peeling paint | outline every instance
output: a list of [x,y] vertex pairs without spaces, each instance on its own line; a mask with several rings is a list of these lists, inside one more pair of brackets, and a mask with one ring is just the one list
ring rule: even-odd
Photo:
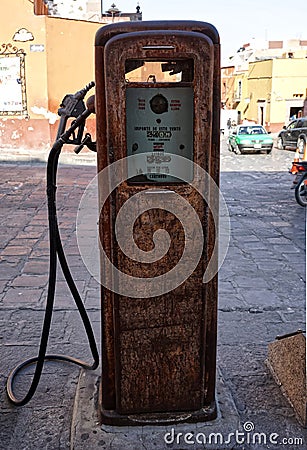
[[42,107],[35,106],[31,107],[31,110],[34,114],[41,115],[47,119],[48,119],[49,123],[50,124],[54,124],[56,121],[58,117],[57,114],[53,113],[45,108],[43,107]]
[[34,128],[30,126],[28,127],[28,131],[34,131]]
[[21,134],[17,131],[19,130],[14,130],[12,133],[11,138],[12,140],[16,140],[21,138]]

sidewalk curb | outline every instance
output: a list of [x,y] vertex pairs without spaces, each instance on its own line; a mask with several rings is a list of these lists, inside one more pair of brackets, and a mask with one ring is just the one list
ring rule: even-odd
[[[45,164],[47,163],[49,154],[49,149],[42,151],[36,150],[32,151],[24,149],[0,149],[0,164],[24,164],[28,165]],[[92,152],[91,153],[85,152],[77,155],[73,152],[67,152],[63,151],[60,156],[60,164],[69,165],[97,165],[97,158],[96,153]]]
[[[100,425],[98,419],[98,394],[100,375],[99,369],[93,372],[81,370],[76,392],[71,428],[71,445],[70,450],[83,450],[87,448],[94,450],[115,448],[129,450],[145,450],[182,449],[184,445],[190,449],[200,448],[200,444],[186,445],[182,436],[191,433],[203,433],[208,436],[212,433],[220,433],[226,440],[229,434],[241,429],[239,415],[230,392],[225,383],[220,372],[218,370],[217,383],[217,394],[218,418],[212,421],[203,423],[185,423],[156,426],[125,426],[121,427],[105,425]],[[165,442],[164,436],[174,428],[175,442],[171,444]],[[223,449],[234,449],[238,448],[233,442],[223,444]],[[176,443],[176,438],[181,441]]]

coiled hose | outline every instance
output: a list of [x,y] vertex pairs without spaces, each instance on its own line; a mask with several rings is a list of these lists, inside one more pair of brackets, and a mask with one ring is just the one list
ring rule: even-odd
[[[48,205],[49,240],[50,244],[49,261],[49,274],[47,299],[38,356],[25,360],[15,367],[10,373],[8,377],[6,387],[9,399],[15,406],[22,406],[28,403],[33,396],[39,383],[45,361],[63,361],[73,363],[85,369],[94,370],[99,366],[99,356],[92,327],[88,316],[72,276],[66,259],[61,240],[59,230],[56,211],[56,185],[58,162],[63,145],[68,141],[69,137],[80,125],[84,124],[85,120],[93,112],[87,108],[72,124],[70,128],[55,142],[49,154],[47,165],[47,185],[46,189]],[[89,364],[76,358],[65,355],[53,354],[46,354],[47,347],[53,311],[56,282],[57,258],[58,258],[65,278],[74,299],[84,325],[94,362]],[[36,365],[35,370],[30,387],[26,395],[20,399],[16,398],[13,390],[14,380],[18,373],[24,368],[34,364]]]

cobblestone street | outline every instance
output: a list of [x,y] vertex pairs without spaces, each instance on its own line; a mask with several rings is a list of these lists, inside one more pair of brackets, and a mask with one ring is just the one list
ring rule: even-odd
[[[304,445],[245,445],[237,448],[257,450],[268,448],[296,450],[306,448],[307,436],[265,365],[268,344],[279,335],[305,328],[305,210],[296,203],[291,185],[292,177],[288,172],[294,152],[273,149],[272,155],[236,155],[227,151],[224,137],[222,141],[221,189],[228,206],[231,223],[231,237],[229,249],[219,276],[218,374],[231,396],[240,423],[252,422],[256,432],[274,433],[285,439],[302,438]],[[59,450],[94,448],[89,442],[96,442],[96,448],[123,450],[176,448],[181,449],[202,447],[166,445],[163,440],[163,428],[148,432],[144,429],[129,428],[124,437],[111,432],[89,436],[83,433],[82,442],[72,441],[71,426],[79,372],[78,367],[57,363],[47,363],[36,394],[27,407],[15,408],[8,402],[5,391],[5,383],[10,370],[21,361],[37,354],[47,290],[49,249],[45,189],[45,166],[41,164],[29,164],[6,161],[0,165],[0,192],[1,206],[0,229],[1,262],[0,269],[0,450],[39,450],[44,449]],[[99,342],[100,318],[100,304],[99,285],[91,277],[80,258],[75,233],[76,212],[84,190],[97,172],[94,163],[87,166],[60,164],[58,178],[58,215],[61,235],[69,264],[93,324]],[[56,300],[48,352],[67,354],[90,361],[90,353],[83,328],[74,304],[63,277],[59,271]],[[15,385],[20,396],[29,384],[33,369],[27,369]],[[209,448],[223,450],[226,446]]]
[[305,329],[305,210],[295,202],[294,191],[290,189],[293,177],[287,172],[293,158],[293,152],[273,150],[272,155],[238,155],[230,154],[224,149],[222,161],[222,180],[221,187],[229,209],[231,220],[231,240],[228,254],[220,272],[219,335],[219,365],[226,383],[230,386],[240,417],[243,421],[252,421],[259,432],[267,432],[277,429],[292,430],[293,434],[301,435],[286,401],[281,398],[279,389],[274,384],[264,364],[267,352],[267,345],[278,336],[300,329]]

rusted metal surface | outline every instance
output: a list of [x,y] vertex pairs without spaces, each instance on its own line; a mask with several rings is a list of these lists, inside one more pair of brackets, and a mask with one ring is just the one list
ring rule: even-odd
[[[199,32],[209,37],[213,44],[218,46],[220,42],[218,33],[216,29],[212,24],[204,22],[175,20],[176,21],[143,21],[139,23],[134,22],[126,23],[121,22],[103,27],[98,30],[96,34],[95,43],[95,47],[104,47],[108,40],[113,37],[120,34],[138,31],[148,31],[171,30],[180,30],[190,32]],[[219,61],[216,61],[219,65]]]
[[[217,276],[204,286],[202,277],[211,255],[215,238],[215,227],[208,207],[199,193],[190,185],[174,184],[170,189],[187,200],[198,214],[203,228],[205,243],[201,260],[194,272],[185,282],[171,292],[157,297],[145,298],[144,293],[138,292],[138,298],[125,297],[102,288],[102,337],[103,341],[102,360],[101,405],[102,421],[109,423],[129,423],[131,415],[158,413],[153,422],[163,422],[166,413],[191,411],[192,420],[203,420],[215,418],[216,317],[217,305]],[[96,94],[98,170],[103,170],[108,165],[127,156],[127,141],[125,125],[126,109],[126,89],[130,88],[125,79],[125,60],[157,59],[156,50],[142,47],[158,46],[160,61],[171,59],[169,50],[163,49],[163,45],[174,46],[176,56],[186,60],[193,58],[195,69],[193,81],[183,83],[194,88],[194,162],[207,171],[218,184],[219,176],[219,44],[217,32],[212,26],[198,22],[142,22],[103,27],[96,35]],[[154,264],[137,263],[122,253],[115,239],[114,224],[119,210],[130,197],[149,188],[154,188],[152,184],[133,184],[124,181],[112,194],[105,204],[100,219],[100,233],[105,252],[113,263],[123,272],[139,277],[154,277],[167,272],[176,265],[182,254],[184,246],[184,234],[181,224],[173,214],[161,209],[152,209],[140,215],[134,224],[134,240],[141,249],[147,251],[153,248],[152,236],[155,231],[161,228],[169,232],[172,240],[167,255]],[[142,86],[151,89],[147,82]]]
[[[203,260],[192,275],[178,288],[162,296],[151,298],[142,298],[142,292],[139,292],[139,299],[118,296],[115,305],[116,314],[115,327],[117,337],[115,347],[118,365],[117,374],[118,409],[120,413],[170,411],[195,410],[201,408],[204,393],[202,379],[202,337],[204,333],[205,302],[204,301],[205,293],[201,282],[204,266]],[[130,260],[117,249],[118,258],[117,262],[119,269],[140,277],[156,277],[168,271],[176,265],[182,254],[184,245],[184,233],[178,220],[168,212],[160,209],[144,213],[139,217],[134,230],[136,241],[145,250],[151,250],[153,233],[157,229],[167,229],[172,239],[172,243],[166,256],[155,263],[149,264],[141,264]],[[199,195],[188,188],[177,188],[195,207],[200,217],[204,217],[205,207]],[[127,199],[127,195],[133,195],[135,189],[122,186],[117,195],[117,205],[119,209]]]

